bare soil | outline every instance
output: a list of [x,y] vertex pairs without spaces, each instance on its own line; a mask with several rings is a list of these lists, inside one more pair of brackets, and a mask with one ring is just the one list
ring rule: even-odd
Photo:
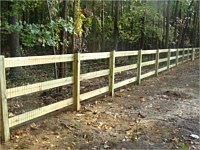
[[[166,72],[161,73],[158,77],[151,77],[142,81],[140,86],[133,84],[127,86],[117,91],[114,98],[107,96],[91,101],[85,101],[82,105],[81,111],[77,112],[66,110],[46,116],[38,120],[12,130],[11,136],[12,140],[1,145],[1,149],[69,149],[119,149],[123,150],[130,149],[191,149],[195,150],[200,149],[200,141],[198,137],[200,134],[199,128],[200,122],[200,107],[199,103],[200,98],[199,91],[199,60],[194,60],[196,61],[183,64]],[[193,135],[192,134],[196,135],[196,139]]]

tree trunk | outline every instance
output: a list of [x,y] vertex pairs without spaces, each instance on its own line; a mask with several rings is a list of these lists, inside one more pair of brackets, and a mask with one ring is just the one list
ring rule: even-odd
[[199,3],[197,0],[196,4],[196,7],[194,15],[194,21],[193,32],[192,36],[193,36],[192,40],[193,39],[192,41],[192,45],[193,47],[197,47],[200,46],[196,44],[197,40],[199,44],[199,38],[196,37],[198,37],[199,27],[198,27],[200,19],[199,21]]
[[118,40],[119,32],[118,25],[119,11],[119,1],[115,1],[115,11],[114,26],[114,48],[117,52],[118,48]]
[[165,39],[164,41],[166,34],[166,29],[165,31],[166,23],[166,7],[165,9],[166,5],[166,3],[164,0],[163,9],[163,33],[162,44],[162,48],[165,48]]
[[[11,57],[19,57],[21,56],[19,42],[19,34],[18,32],[14,32],[10,34],[9,37],[9,41],[10,53]],[[20,78],[23,73],[23,72],[21,67],[17,67],[15,68],[11,68],[11,70],[10,75],[14,78]],[[10,16],[9,21],[9,23],[13,25],[17,23],[18,21],[18,17],[16,16]]]
[[[73,33],[72,38],[72,49],[73,53],[76,53],[76,45],[75,40],[76,42],[76,37],[75,33]],[[76,17],[75,19],[76,15],[75,17],[76,7],[76,0],[74,0],[73,5],[73,13],[74,27],[75,25],[75,21]]]
[[104,31],[105,33],[104,28],[104,0],[101,0],[101,7],[102,5],[101,14],[101,22],[102,32],[101,36],[102,35],[101,39],[102,39],[101,47],[101,51],[104,52],[105,52],[105,35]]
[[[177,19],[178,15],[177,11],[178,13],[179,0],[177,0],[176,3],[174,17],[174,28],[175,26],[174,35],[174,43],[175,43],[174,47],[176,47],[177,39]],[[178,47],[177,46],[177,48],[178,48]]]
[[182,33],[181,46],[184,47],[185,41],[185,35],[187,32],[189,24],[189,21],[191,17],[190,16],[190,9],[193,3],[193,0],[192,0],[189,6],[188,7],[185,17],[187,19],[182,19],[186,21],[184,21],[185,23],[185,27],[184,29],[184,25],[182,30],[183,32]]
[[[63,44],[59,46],[60,50],[60,53],[61,55],[67,53],[67,44],[66,46],[65,42],[67,39],[67,34],[63,28],[61,35],[61,40]],[[66,75],[66,63],[60,63],[59,66],[59,78],[64,78]],[[62,16],[64,20],[67,20],[67,0],[64,0],[63,3]],[[62,90],[62,87],[59,89]]]
[[[183,27],[182,23],[184,22],[181,22],[181,24],[179,28],[179,34],[177,42],[177,46],[175,47],[179,48],[180,43],[182,35],[183,28],[182,25]],[[182,2],[180,2],[179,16],[180,20],[182,17]]]
[[[160,12],[160,1],[157,1],[157,6],[158,10],[157,8],[157,14],[161,13]],[[157,36],[156,41],[157,49],[159,49],[160,45],[160,40]],[[160,27],[160,22],[158,20],[157,25],[158,30]],[[157,30],[157,32],[158,32],[158,31]]]
[[[144,41],[146,40],[144,39],[145,38],[145,20],[146,20],[146,8],[145,9],[143,13],[143,16],[141,20],[141,31],[140,31],[140,34],[141,34],[141,39],[140,39],[140,49],[144,49],[146,47],[144,46]],[[146,1],[143,2],[144,4]],[[145,6],[146,7],[146,6]]]
[[167,10],[166,23],[166,30],[165,43],[165,47],[164,48],[168,49],[169,45],[169,28],[170,14],[170,0],[169,0],[167,6]]

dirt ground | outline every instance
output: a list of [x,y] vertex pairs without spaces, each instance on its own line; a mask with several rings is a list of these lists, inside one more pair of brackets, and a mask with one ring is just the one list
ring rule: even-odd
[[11,134],[12,140],[2,145],[1,149],[33,149],[37,150],[46,149],[116,149],[124,150],[129,149],[193,149],[195,150],[200,149],[200,142],[199,137],[200,133],[199,128],[200,104],[199,81],[199,60],[195,60],[194,62],[190,62],[171,69],[171,71],[162,73],[157,77],[151,77],[142,81],[141,85],[131,84],[117,91],[114,98],[107,96],[91,101],[87,101],[82,104],[81,112],[74,112],[67,110],[49,115],[19,128],[13,129]]

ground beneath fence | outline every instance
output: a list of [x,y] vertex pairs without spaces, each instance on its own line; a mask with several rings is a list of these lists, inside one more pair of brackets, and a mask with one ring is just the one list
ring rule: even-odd
[[107,97],[98,99],[93,101],[84,102],[84,103],[80,112],[63,111],[52,116],[48,116],[40,120],[17,129],[12,129],[12,141],[2,145],[2,149],[86,149],[119,149],[123,150],[130,149],[175,149],[179,148],[186,149],[200,149],[200,142],[199,137],[200,133],[199,128],[199,115],[200,110],[199,93],[199,60],[194,60],[196,61],[184,64],[172,69],[170,72],[164,72],[159,75],[159,77],[153,77],[144,80],[140,86],[134,85],[133,84],[125,87],[116,92],[115,98]]

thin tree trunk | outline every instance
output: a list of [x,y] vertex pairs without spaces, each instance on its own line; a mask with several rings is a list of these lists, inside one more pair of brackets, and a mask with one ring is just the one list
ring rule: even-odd
[[170,14],[170,0],[169,0],[167,6],[167,10],[166,23],[166,30],[165,43],[165,48],[167,48],[168,50],[169,44],[169,28]]
[[[183,29],[183,21],[182,21],[180,26],[179,29],[179,34],[177,42],[177,46],[175,47],[179,48],[180,43],[182,35]],[[182,2],[180,2],[179,16],[180,20],[182,17]]]
[[[67,39],[67,34],[65,30],[63,28],[61,36],[61,40],[63,44],[59,46],[60,48],[60,53],[61,55],[67,53],[67,46],[65,42]],[[60,63],[59,72],[59,78],[64,78],[66,75],[66,63]],[[67,0],[64,0],[63,3],[62,16],[64,20],[67,20]],[[62,90],[62,86],[61,89],[59,90]]]
[[[161,13],[160,12],[160,1],[157,1],[157,6],[158,10],[157,8],[157,14]],[[157,36],[156,41],[157,49],[159,49],[160,45],[160,41],[158,37]],[[160,27],[160,23],[158,18],[157,25],[158,30]]]
[[104,28],[104,0],[101,0],[101,7],[102,5],[101,14],[101,21],[102,31],[102,35],[101,40],[102,38],[101,51],[104,52],[105,50],[105,35],[104,31],[105,33]]
[[[145,47],[144,43],[145,39],[144,40],[145,36],[145,27],[146,13],[146,5],[145,7],[145,11],[143,12],[143,16],[141,20],[141,32],[140,30],[141,34],[140,45],[140,49],[144,49]],[[142,2],[144,3],[147,1]]]
[[[19,42],[19,33],[15,31],[16,32],[11,33],[9,36],[9,41],[10,53],[11,57],[19,57],[21,56]],[[23,71],[21,67],[17,67],[15,68],[11,68],[11,70],[10,75],[14,78],[20,78],[23,73]],[[18,21],[18,17],[16,16],[10,16],[9,21],[10,24],[15,25]]]
[[185,41],[185,36],[187,32],[189,24],[189,21],[191,17],[190,16],[190,9],[193,3],[193,0],[192,0],[189,6],[188,7],[185,18],[187,19],[184,19],[185,21],[184,20],[185,24],[185,29],[183,25],[183,29],[181,30],[183,30],[182,35],[181,46],[184,47]]
[[118,25],[119,11],[119,1],[115,1],[115,13],[114,28],[114,48],[117,52],[118,48],[118,40],[119,32]]
[[[72,38],[72,50],[74,54],[76,51],[76,45],[75,40],[76,42],[76,38],[75,35],[76,37],[75,33],[73,33]],[[76,7],[76,0],[74,0],[73,5],[73,19],[75,23],[75,21],[76,17],[75,19],[76,15],[75,17]],[[75,24],[74,23],[74,25],[75,25]]]
[[165,6],[166,8],[166,3],[164,0],[163,9],[163,33],[162,44],[162,48],[166,47],[165,46],[165,39],[164,41],[166,34],[166,29],[165,31],[166,23],[166,11]]
[[[176,47],[177,39],[177,19],[178,15],[177,11],[178,13],[179,0],[177,0],[176,3],[174,17],[174,28],[175,26],[174,35],[174,43],[175,43],[174,47]],[[178,47],[177,46],[177,48],[178,48]]]
[[194,15],[194,23],[192,24],[194,24],[193,28],[193,32],[192,37],[194,38],[191,38],[192,40],[191,44],[192,42],[192,47],[196,47],[199,45],[196,45],[196,41],[198,40],[198,41],[200,40],[196,37],[198,37],[199,27],[198,27],[200,19],[199,21],[199,1],[196,2],[196,7]]

